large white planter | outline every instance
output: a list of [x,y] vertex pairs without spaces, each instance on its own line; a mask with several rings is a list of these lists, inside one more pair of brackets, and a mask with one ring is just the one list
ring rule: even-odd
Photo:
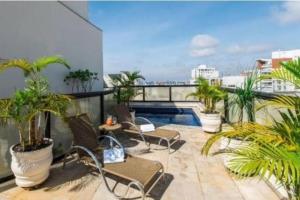
[[267,179],[268,177],[267,178],[268,172],[265,177],[266,177],[267,184],[269,184],[271,188],[275,191],[280,198],[281,199],[288,199],[288,194],[284,187],[278,182],[276,182],[276,179],[274,175],[271,176],[270,179]]
[[[220,150],[227,148],[236,148],[247,145],[248,143],[249,142],[235,139],[228,140],[230,139],[226,138],[223,137],[220,142]],[[267,182],[277,194],[281,197],[283,197],[280,199],[288,199],[288,195],[286,191],[282,185],[280,183],[276,182],[276,178],[272,175],[267,181]],[[228,163],[232,158],[232,156],[223,154],[222,157],[224,164],[225,167],[228,168]],[[268,178],[268,172],[267,172],[265,177]]]
[[200,113],[200,118],[202,126],[203,131],[213,133],[219,132],[221,128],[221,115],[218,113],[208,114],[204,113]]
[[[227,148],[236,149],[234,148],[239,148],[239,147],[247,145],[248,143],[245,141],[235,139],[231,139],[229,140],[228,138],[222,137],[224,138],[221,138],[220,146],[220,150]],[[222,155],[222,156],[225,167],[229,168],[228,167],[228,163],[232,158],[232,156],[225,154]]]
[[53,159],[52,150],[53,144],[53,140],[49,139],[52,144],[40,150],[25,152],[15,152],[13,149],[14,145],[10,148],[10,152],[12,156],[11,168],[16,178],[15,179],[17,185],[21,187],[32,187],[38,185],[43,182],[48,178],[51,164]]

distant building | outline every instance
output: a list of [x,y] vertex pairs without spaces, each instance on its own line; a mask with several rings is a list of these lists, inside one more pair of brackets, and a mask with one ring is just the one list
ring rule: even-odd
[[[276,51],[272,52],[272,56],[271,59],[260,59],[256,61],[256,65],[258,72],[259,75],[265,75],[269,74],[274,70],[279,68],[280,67],[280,63],[292,60],[294,60],[300,57],[300,49],[295,49],[297,50],[281,51]],[[281,80],[271,78],[269,79],[265,79],[260,81],[257,86],[258,90],[266,92],[295,92],[300,90],[297,88],[292,84],[288,82]]]
[[206,66],[208,65],[199,65],[199,66],[193,69],[192,69],[191,73],[191,77],[190,84],[195,84],[197,79],[197,78],[202,77],[209,81],[210,84],[214,84],[214,83],[219,81],[220,80],[219,75],[219,70],[218,72],[215,68],[209,67]]
[[[269,75],[272,71],[273,70],[272,65],[272,59],[258,59],[257,61],[256,59],[256,64],[258,76]],[[261,91],[268,92],[274,92],[274,90],[273,79],[266,79],[259,81],[257,84],[257,89]]]
[[189,85],[189,81],[154,81],[156,82],[152,81],[147,81],[143,84],[148,85]]
[[233,75],[231,76],[224,76],[221,78],[221,82],[223,87],[236,88],[242,88],[246,77],[246,75]]

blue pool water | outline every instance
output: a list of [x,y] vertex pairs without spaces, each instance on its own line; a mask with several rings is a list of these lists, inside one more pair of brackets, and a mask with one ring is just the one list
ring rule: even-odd
[[154,124],[158,123],[175,124],[184,125],[197,126],[201,126],[200,119],[199,119],[191,108],[153,108],[145,107],[147,108],[138,107],[133,109],[136,111],[136,116],[144,117],[148,119],[154,123]]

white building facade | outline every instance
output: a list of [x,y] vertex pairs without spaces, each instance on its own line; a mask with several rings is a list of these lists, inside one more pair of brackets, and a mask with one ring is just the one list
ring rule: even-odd
[[[21,1],[15,1],[11,2],[3,1],[0,4],[0,59],[26,58],[32,61],[40,57],[45,56],[59,55],[65,58],[73,71],[80,69],[88,69],[92,72],[97,72],[99,80],[94,84],[93,91],[101,91],[103,88],[103,81],[102,34],[102,30],[91,23],[88,19],[88,1],[79,2],[49,1],[45,2],[39,1],[33,1],[29,2]],[[11,175],[10,166],[11,160],[9,150],[12,145],[18,143],[18,132],[15,126],[11,122],[6,126],[0,126],[0,179]],[[58,118],[52,115],[50,119],[50,123],[51,137],[54,141],[54,155],[58,155],[69,150],[73,139],[68,126]],[[18,89],[24,88],[24,76],[22,71],[18,69],[9,69],[0,73],[0,98],[8,98]],[[72,88],[64,83],[64,78],[70,71],[61,65],[51,66],[43,71],[43,75],[49,80],[52,91],[60,93],[72,93]],[[99,122],[100,118],[100,98],[97,97],[77,99],[81,112],[88,112],[92,118]]]
[[202,77],[209,81],[210,84],[214,84],[216,82],[220,80],[219,75],[219,71],[212,67],[207,67],[207,65],[199,65],[199,66],[193,69],[192,69],[191,73],[191,77],[190,84],[195,84],[197,78]]
[[[267,75],[271,73],[272,71],[277,69],[281,67],[280,64],[287,61],[298,59],[300,56],[300,49],[296,49],[298,50],[280,51],[276,51],[272,52],[272,58],[270,59],[261,59],[257,60],[257,64],[258,74],[261,75]],[[262,80],[257,84],[257,88],[259,91],[268,92],[297,92],[300,90],[297,88],[292,84],[288,82],[271,78],[270,79],[266,79]]]
[[[102,38],[102,30],[91,23],[88,19],[88,2],[78,2],[52,1],[42,2],[43,1],[24,2],[20,1],[10,2],[0,2],[0,23],[1,27],[0,42],[0,59],[23,58],[33,60],[39,57],[44,56],[59,55],[64,57],[68,62],[72,70],[83,69],[88,69],[93,72],[97,72],[99,80],[93,86],[93,91],[98,91],[103,89],[103,77]],[[10,96],[16,89],[24,87],[24,80],[23,73],[17,69],[11,69],[1,73],[0,86],[0,98],[5,98]],[[71,93],[71,88],[64,83],[64,77],[70,70],[60,66],[51,66],[43,72],[48,77],[52,91],[63,93]]]
[[223,87],[234,88],[242,88],[245,80],[246,78],[246,76],[244,75],[234,75],[232,76],[223,76],[221,79],[222,85]]

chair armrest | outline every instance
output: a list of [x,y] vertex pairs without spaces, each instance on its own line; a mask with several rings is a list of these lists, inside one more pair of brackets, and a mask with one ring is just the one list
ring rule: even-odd
[[143,121],[148,123],[149,124],[153,124],[154,128],[155,127],[153,123],[148,119],[144,117],[136,117],[135,120],[138,119],[144,120]]
[[125,122],[121,122],[121,124],[127,124],[133,126],[136,130],[136,132],[137,130],[139,134],[143,141],[147,144],[146,140],[143,133],[137,125],[133,123],[128,121],[123,121]]
[[123,121],[125,122],[121,122],[121,124],[127,124],[133,127],[138,131],[141,132],[139,127],[135,124],[131,122],[127,121]]
[[[96,166],[100,173],[100,174],[104,174],[102,172],[102,166],[100,162],[98,160],[94,153],[87,148],[82,146],[76,145],[74,146],[72,146],[69,151],[70,152],[74,151],[72,150],[77,150],[79,149],[85,152],[88,156],[92,158],[92,159],[95,163]],[[63,167],[65,166],[66,158],[67,154],[66,153],[63,163]]]
[[109,139],[111,148],[113,144],[113,142],[117,144],[120,148],[122,148],[125,153],[125,150],[122,144],[115,138],[111,136],[107,135],[103,135],[99,137],[98,138],[99,142],[100,140]]

